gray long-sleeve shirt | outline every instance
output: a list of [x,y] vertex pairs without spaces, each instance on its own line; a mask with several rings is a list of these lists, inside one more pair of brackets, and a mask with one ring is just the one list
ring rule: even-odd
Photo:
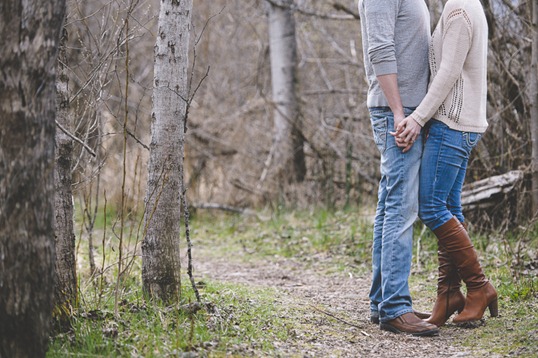
[[429,12],[424,0],[359,0],[359,10],[361,21],[362,39],[365,69],[369,85],[367,103],[368,107],[389,106],[376,77],[387,74],[397,74],[399,89],[403,107],[417,107],[426,94],[429,77],[428,55],[430,38],[430,21]]

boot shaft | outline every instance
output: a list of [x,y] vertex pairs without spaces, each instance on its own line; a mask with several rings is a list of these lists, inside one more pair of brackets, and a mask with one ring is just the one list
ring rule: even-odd
[[444,294],[448,292],[459,291],[461,286],[461,279],[456,266],[451,262],[448,253],[439,245],[438,256],[438,280],[437,291],[438,295]]
[[472,290],[481,288],[488,282],[479,263],[477,254],[467,232],[463,226],[456,218],[453,218],[434,231],[438,239],[440,250],[446,252],[449,261],[456,267],[460,277],[466,284],[468,290]]

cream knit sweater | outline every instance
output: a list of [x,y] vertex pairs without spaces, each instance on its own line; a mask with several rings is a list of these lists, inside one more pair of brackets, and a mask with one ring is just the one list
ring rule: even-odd
[[432,117],[444,123],[452,129],[463,131],[483,133],[488,125],[486,117],[488,27],[482,6],[479,0],[448,0],[445,6],[440,20],[432,36],[429,53],[430,63],[430,84],[427,94],[411,116],[416,121],[423,126]]

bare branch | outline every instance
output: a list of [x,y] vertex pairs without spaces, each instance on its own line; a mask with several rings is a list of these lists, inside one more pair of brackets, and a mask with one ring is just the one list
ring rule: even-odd
[[62,131],[63,132],[75,141],[83,146],[88,152],[88,153],[94,157],[96,157],[96,153],[83,141],[82,140],[71,133],[66,129],[57,121],[55,121],[56,124]]
[[[294,4],[288,6],[284,4],[277,0],[264,0],[273,6],[282,8],[286,8],[303,15],[315,17],[322,19],[331,20],[354,20],[358,19],[358,14],[354,14],[351,10],[346,8],[342,5],[337,4],[333,4],[333,7],[338,10],[348,13],[348,15],[343,15],[329,14],[318,12],[311,10],[302,8]],[[345,8],[348,11],[344,11]]]

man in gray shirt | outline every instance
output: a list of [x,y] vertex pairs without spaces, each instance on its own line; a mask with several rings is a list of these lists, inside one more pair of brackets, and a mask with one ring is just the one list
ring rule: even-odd
[[372,284],[370,292],[371,322],[380,323],[381,329],[398,333],[402,332],[420,336],[438,335],[438,327],[428,323],[417,316],[413,310],[408,284],[412,255],[413,224],[417,217],[418,209],[418,186],[420,162],[422,151],[422,134],[415,135],[407,147],[402,150],[397,144],[390,132],[419,105],[427,90],[429,73],[428,58],[428,49],[430,38],[429,12],[424,0],[359,0],[365,69],[369,84],[367,103],[370,113],[375,142],[381,154],[381,177],[378,193],[378,200],[374,228],[374,239],[372,253]]

